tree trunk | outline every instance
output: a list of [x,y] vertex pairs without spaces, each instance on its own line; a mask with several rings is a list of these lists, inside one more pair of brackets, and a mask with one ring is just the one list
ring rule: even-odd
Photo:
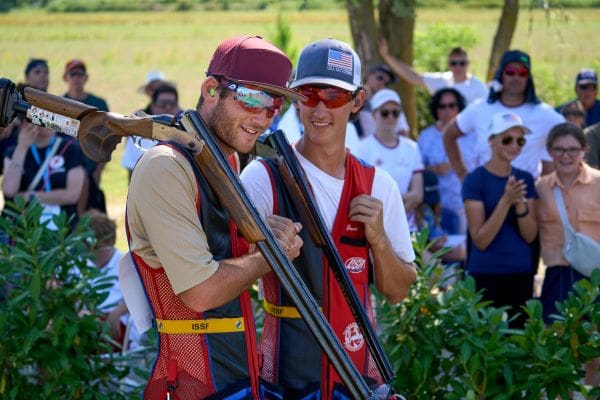
[[349,21],[353,42],[353,46],[361,60],[363,71],[363,78],[369,67],[381,61],[377,49],[378,29],[375,21],[373,0],[346,0],[346,6],[348,11]]
[[515,31],[518,18],[519,6],[519,0],[505,0],[503,9],[493,43],[488,67],[487,78],[488,82],[492,80],[495,72],[499,65],[503,53],[509,49]]
[[[415,20],[415,14],[416,0],[380,0],[379,5],[380,27],[380,34],[385,37],[389,45],[390,53],[409,65],[413,65],[413,43]],[[403,104],[403,108],[414,137],[417,130],[417,117],[415,88],[409,83],[400,78],[394,88],[400,93]]]

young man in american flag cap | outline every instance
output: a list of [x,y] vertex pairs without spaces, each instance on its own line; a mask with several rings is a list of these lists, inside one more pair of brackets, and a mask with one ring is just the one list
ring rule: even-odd
[[[294,145],[294,150],[311,186],[316,202],[335,243],[361,302],[371,319],[373,315],[370,302],[369,283],[374,280],[376,288],[392,302],[398,302],[404,298],[415,279],[414,256],[404,209],[397,185],[390,175],[363,162],[352,155],[345,147],[346,124],[363,106],[366,96],[361,84],[361,65],[357,53],[345,43],[332,39],[324,39],[307,45],[300,54],[291,88],[304,96],[305,100],[299,102],[299,114],[305,133]],[[268,272],[262,279],[265,319],[261,345],[262,361],[261,376],[267,383],[268,399],[350,399],[333,367],[322,352],[275,276]],[[358,369],[374,387],[381,384],[381,378],[368,351],[362,334],[320,249],[316,247],[305,228],[300,234],[304,244],[294,264],[319,304],[341,343]],[[265,217],[276,214],[298,222],[305,218],[298,214],[289,195],[285,190],[275,164],[270,159],[251,162],[242,173],[241,179],[258,210]]]

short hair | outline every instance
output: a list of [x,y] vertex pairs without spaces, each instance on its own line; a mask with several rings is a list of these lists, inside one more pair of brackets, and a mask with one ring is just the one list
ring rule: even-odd
[[152,92],[151,99],[152,103],[155,103],[160,94],[166,93],[170,93],[174,94],[176,102],[178,102],[178,94],[177,90],[173,85],[167,84],[163,84],[159,86]]
[[570,122],[565,122],[556,125],[552,128],[548,135],[546,145],[549,152],[553,145],[556,140],[562,137],[571,136],[577,140],[580,144],[583,149],[587,146],[585,135],[582,129],[576,125]]
[[89,227],[93,232],[96,239],[96,247],[102,244],[110,243],[113,244],[116,240],[116,223],[112,220],[104,213],[96,209],[90,209],[83,214],[89,218]]
[[560,109],[560,113],[564,116],[570,115],[579,116],[585,118],[586,114],[585,109],[581,101],[577,100],[573,100],[563,105]]
[[431,99],[429,103],[429,111],[436,121],[438,120],[437,110],[444,94],[452,94],[455,98],[458,105],[458,112],[461,112],[466,106],[466,101],[463,95],[455,89],[447,87],[449,88],[443,88],[435,92]]
[[467,56],[467,52],[463,47],[459,46],[451,49],[448,55],[448,58],[455,55]]

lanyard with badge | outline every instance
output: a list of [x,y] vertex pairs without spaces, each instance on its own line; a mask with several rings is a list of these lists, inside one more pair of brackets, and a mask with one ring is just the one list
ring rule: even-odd
[[[37,147],[33,143],[30,148],[33,158],[39,167],[45,169],[42,171],[43,189],[44,192],[50,192],[52,188],[50,176],[51,172],[51,162],[43,162],[40,157]],[[58,215],[60,212],[60,205],[53,205],[45,204],[40,202],[43,208],[42,217],[41,215],[40,223],[50,220],[47,226],[51,229],[56,229],[56,225],[51,220],[54,215]],[[44,160],[45,161],[50,157],[54,157],[55,142],[56,138],[53,136],[50,142],[46,149]]]

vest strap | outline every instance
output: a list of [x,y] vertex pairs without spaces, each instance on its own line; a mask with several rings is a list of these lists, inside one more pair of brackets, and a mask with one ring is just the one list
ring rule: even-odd
[[159,333],[168,334],[205,334],[222,333],[241,332],[245,331],[245,324],[243,316],[236,318],[218,318],[198,320],[170,320],[156,319],[156,325]]
[[[302,318],[299,312],[296,307],[290,306],[278,306],[268,302],[267,300],[263,300],[263,308],[265,312],[276,317],[283,318],[298,319]],[[322,307],[319,307],[319,310],[322,311]]]

